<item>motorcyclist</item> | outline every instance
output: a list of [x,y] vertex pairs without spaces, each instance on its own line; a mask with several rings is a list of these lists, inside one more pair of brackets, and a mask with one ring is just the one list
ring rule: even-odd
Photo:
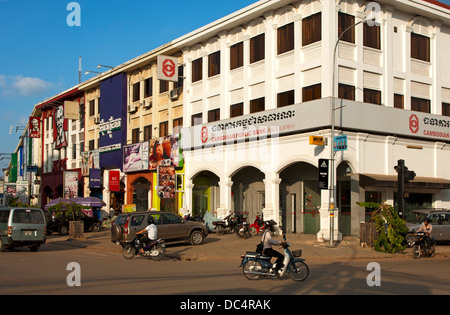
[[148,219],[148,226],[142,230],[136,233],[137,234],[144,234],[144,235],[141,240],[141,248],[140,252],[141,254],[144,250],[145,246],[146,246],[157,239],[157,228],[155,224],[154,225],[154,220],[153,216],[150,215]]
[[424,240],[426,247],[427,252],[430,252],[431,250],[431,242],[432,238],[431,234],[433,229],[430,218],[427,218],[422,225],[417,231],[418,232],[424,232],[425,234]]
[[274,272],[276,275],[283,265],[284,255],[273,249],[272,245],[284,246],[284,242],[273,239],[272,235],[275,231],[275,222],[268,221],[264,223],[265,231],[262,236],[263,248],[263,255],[271,257],[276,257],[276,265],[274,269]]

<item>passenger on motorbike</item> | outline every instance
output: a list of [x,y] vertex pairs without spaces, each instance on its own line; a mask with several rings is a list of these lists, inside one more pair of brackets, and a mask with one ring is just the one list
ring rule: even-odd
[[273,249],[272,246],[273,245],[283,246],[284,242],[280,241],[278,241],[272,238],[272,234],[275,232],[275,228],[273,224],[269,221],[265,222],[264,221],[265,231],[262,237],[263,247],[263,254],[266,256],[273,257],[277,257],[276,264],[274,271],[276,275],[281,268],[283,264],[284,255]]
[[157,239],[157,228],[155,224],[154,223],[154,218],[151,216],[149,216],[148,221],[149,225],[144,229],[136,233],[137,234],[141,234],[146,233],[148,234],[143,236],[140,242],[141,248],[140,252],[141,254],[144,250],[145,246],[146,246]]
[[425,246],[426,244],[426,249],[428,252],[431,251],[431,243],[432,237],[431,235],[433,228],[431,223],[431,219],[427,218],[422,225],[416,232],[423,232],[426,234],[424,238]]

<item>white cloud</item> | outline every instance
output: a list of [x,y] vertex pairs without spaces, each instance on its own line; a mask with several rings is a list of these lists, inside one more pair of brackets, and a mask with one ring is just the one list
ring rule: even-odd
[[13,96],[17,95],[26,96],[34,96],[39,95],[47,91],[53,87],[53,83],[47,82],[39,78],[27,77],[23,77],[19,75],[15,76],[6,76],[0,74],[0,87],[2,90],[2,95],[7,96]]

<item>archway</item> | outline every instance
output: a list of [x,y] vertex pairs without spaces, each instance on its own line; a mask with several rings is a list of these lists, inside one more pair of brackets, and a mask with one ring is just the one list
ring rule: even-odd
[[285,232],[312,234],[317,233],[320,229],[320,219],[319,210],[321,203],[321,193],[318,187],[317,167],[305,162],[296,162],[286,167],[280,174],[280,201],[281,223]]
[[232,211],[245,214],[247,217],[248,222],[253,222],[257,215],[262,215],[262,212],[265,206],[265,183],[264,185],[265,174],[255,167],[249,166],[241,169],[232,176],[233,185],[232,186]]
[[336,187],[336,205],[339,211],[339,231],[344,235],[351,235],[351,231],[352,201],[352,170],[347,162],[343,161],[338,165],[336,173],[337,184]]
[[192,180],[193,184],[192,195],[192,215],[195,216],[199,215],[203,216],[206,211],[210,212],[214,217],[215,215],[214,211],[218,208],[220,204],[220,200],[219,177],[213,173],[209,171],[200,171]]
[[143,177],[139,177],[139,178],[135,180],[132,184],[133,188],[133,202],[136,206],[136,211],[145,211],[149,209],[149,194],[151,183],[149,180]]

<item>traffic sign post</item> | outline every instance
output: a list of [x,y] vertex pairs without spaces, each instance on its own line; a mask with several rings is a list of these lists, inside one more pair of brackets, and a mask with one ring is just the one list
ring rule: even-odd
[[405,165],[405,161],[401,159],[399,161],[398,159],[398,164],[394,168],[398,174],[398,194],[397,198],[398,210],[399,215],[404,219],[405,217],[405,184],[409,182],[410,180],[414,180],[416,173],[413,171],[409,171],[407,167]]

